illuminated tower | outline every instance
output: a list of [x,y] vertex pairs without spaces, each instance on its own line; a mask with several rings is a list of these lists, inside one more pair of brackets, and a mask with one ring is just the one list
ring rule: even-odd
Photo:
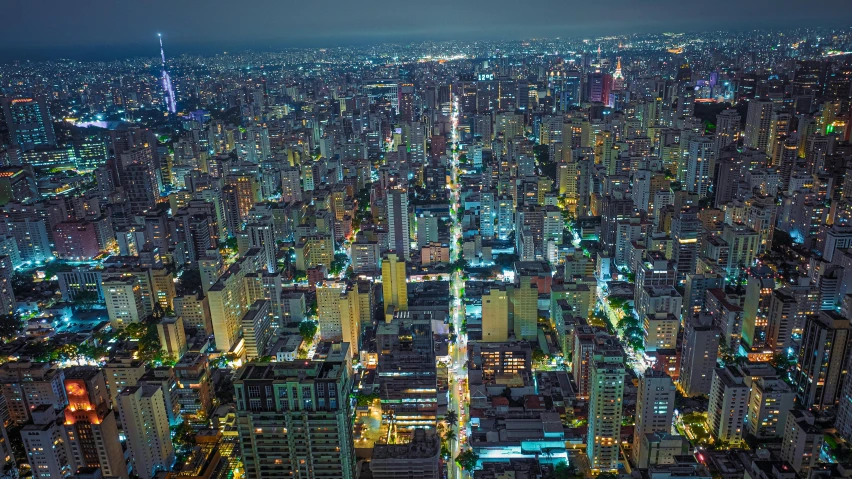
[[621,61],[621,57],[617,57],[617,63],[616,68],[613,77],[613,82],[612,91],[620,91],[624,89],[624,85],[625,81],[622,72]]
[[174,90],[170,77],[166,69],[165,57],[163,47],[161,34],[158,34],[160,45],[162,65],[161,75],[162,79],[162,84],[164,91],[166,107],[169,112],[173,114],[176,113],[176,102]]

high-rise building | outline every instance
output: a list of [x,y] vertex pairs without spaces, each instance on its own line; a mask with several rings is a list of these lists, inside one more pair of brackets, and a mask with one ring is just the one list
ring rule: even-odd
[[699,195],[701,198],[706,197],[713,181],[713,176],[715,160],[713,149],[713,141],[709,136],[691,137],[688,144],[689,152],[685,181],[685,187],[688,192]]
[[206,354],[187,353],[174,367],[174,371],[176,380],[178,401],[184,419],[204,420],[212,408],[214,397],[212,383],[210,375],[208,358]]
[[415,121],[416,112],[414,103],[415,97],[415,88],[414,84],[408,83],[401,83],[398,88],[398,102],[399,106],[398,115],[400,121],[407,122]]
[[111,408],[104,373],[96,367],[80,366],[65,369],[65,389],[68,399],[68,405],[64,410],[63,423],[64,427],[63,436],[67,444],[69,460],[73,470],[89,467],[101,469],[102,474],[107,477],[129,478],[123,450],[119,440],[118,426],[116,414]]
[[118,395],[127,387],[136,385],[146,372],[146,364],[140,360],[126,359],[118,359],[107,362],[103,368],[108,391],[114,411],[118,411]]
[[752,383],[748,409],[748,432],[758,438],[768,438],[781,437],[784,433],[784,429],[788,413],[793,407],[795,394],[788,384],[781,379],[761,377]]
[[246,358],[249,360],[264,356],[275,332],[273,325],[273,318],[270,309],[270,302],[267,300],[259,299],[251,305],[241,320],[241,328],[243,332],[244,343]]
[[103,283],[104,296],[108,314],[112,327],[119,330],[125,328],[128,324],[137,323],[144,320],[146,316],[142,296],[142,288],[135,278],[126,276],[104,278]]
[[127,198],[127,203],[130,213],[135,214],[142,213],[154,207],[159,198],[159,188],[157,184],[155,173],[150,164],[135,163],[124,166],[122,174],[122,185],[125,190]]
[[595,353],[590,373],[590,385],[589,416],[587,439],[587,454],[592,472],[614,471],[618,469],[620,450],[625,368],[620,351],[603,350]]
[[356,464],[352,434],[352,414],[349,397],[353,380],[347,343],[335,343],[325,361],[302,361],[265,364],[249,364],[238,371],[234,384],[237,409],[237,425],[246,477],[250,479],[268,479],[284,477],[296,477],[308,479],[332,478],[354,479]]
[[396,311],[392,317],[386,316],[385,322],[379,322],[376,332],[376,348],[379,357],[376,372],[382,409],[386,417],[392,418],[388,425],[392,423],[400,435],[407,436],[417,427],[435,428],[438,420],[437,380],[432,323],[434,311]]
[[[852,439],[852,375],[847,374],[843,381],[837,412],[837,417],[835,423],[838,434],[846,440]],[[847,358],[845,368],[848,372],[849,364],[852,359]]]
[[722,238],[727,244],[728,248],[728,261],[726,267],[727,272],[730,278],[738,274],[738,273],[751,267],[755,261],[758,251],[758,233],[747,226],[741,225],[732,226],[727,224],[723,227]]
[[48,363],[36,363],[21,361],[15,361],[0,365],[0,391],[4,400],[0,415],[6,423],[13,425],[22,425],[32,419],[30,412],[39,406],[46,405],[60,409],[67,404],[67,399],[64,389],[64,373],[62,369],[54,368]]
[[361,327],[360,306],[358,288],[350,286],[343,282],[325,282],[318,285],[316,289],[320,336],[323,341],[342,341],[348,343],[353,354],[357,353],[360,339]]
[[717,158],[721,150],[732,144],[735,144],[739,138],[741,129],[741,118],[738,112],[734,109],[729,108],[723,111],[716,116],[716,128],[713,147],[713,151]]
[[56,147],[56,140],[48,106],[44,97],[28,97],[26,98],[2,98],[2,106],[5,120],[12,144],[20,147],[24,151],[40,148]]
[[767,152],[769,140],[773,107],[773,102],[764,100],[753,99],[749,101],[744,137],[744,147]]
[[798,304],[795,297],[789,289],[785,288],[771,291],[768,309],[765,315],[765,340],[766,346],[776,352],[782,352],[792,345],[793,337],[793,330],[797,322]]
[[408,193],[407,189],[400,186],[394,186],[387,194],[388,243],[388,250],[394,252],[404,261],[409,258],[410,246],[409,214]]
[[118,396],[117,401],[121,418],[123,432],[127,439],[127,444],[130,454],[132,468],[131,472],[140,477],[151,477],[159,471],[169,471],[174,463],[175,455],[169,428],[169,422],[163,388],[158,385],[128,386]]
[[531,276],[524,275],[519,278],[519,284],[512,289],[509,299],[513,318],[513,329],[515,338],[519,340],[524,339],[536,339],[538,332],[537,326],[538,322],[538,289]]
[[845,366],[847,357],[850,353],[851,341],[849,320],[834,311],[820,311],[818,315],[807,315],[797,363],[793,372],[798,402],[806,408],[820,410],[833,407],[840,396],[842,383],[846,374]]
[[496,193],[493,191],[484,191],[480,193],[480,233],[483,239],[493,239],[495,234],[495,221],[497,216]]
[[508,341],[509,329],[509,294],[505,288],[493,287],[488,292],[482,295],[482,341],[489,342],[504,342]]
[[767,342],[768,320],[772,304],[775,288],[774,272],[770,268],[758,267],[747,269],[747,279],[745,300],[743,306],[743,321],[741,333],[742,342],[747,350],[756,352],[765,347]]
[[178,361],[188,349],[183,318],[180,316],[169,316],[162,319],[157,325],[158,336],[160,341],[160,346],[163,353],[166,357],[170,357]]
[[277,268],[277,263],[276,254],[278,250],[273,229],[273,221],[271,217],[267,216],[262,216],[254,219],[246,225],[246,230],[249,240],[249,246],[252,248],[258,248],[261,252],[264,263],[264,266],[269,273],[275,272]]
[[239,263],[231,266],[210,288],[207,293],[212,326],[217,349],[221,351],[228,351],[237,342],[242,318],[247,308],[244,280],[246,272]]
[[735,444],[741,441],[745,432],[745,422],[748,410],[750,388],[745,382],[742,372],[732,365],[722,368],[715,368],[712,380],[708,410],[708,425],[710,431],[717,441],[723,441]]
[[712,377],[718,353],[720,338],[719,330],[713,328],[711,318],[704,316],[685,317],[684,342],[681,363],[681,372],[679,378],[680,387],[686,397],[710,394]]
[[[781,451],[781,458],[791,464],[796,472],[805,476],[820,460],[821,452],[824,441],[823,429],[814,425],[814,415],[808,411],[793,409],[787,413],[784,429]],[[840,426],[838,417],[838,431],[842,437],[847,438]]]
[[73,472],[69,460],[67,446],[62,435],[62,427],[58,412],[51,405],[45,404],[39,406],[32,410],[32,423],[22,427],[20,432],[27,460],[31,468],[34,479],[50,479],[66,477]]
[[[647,451],[642,450],[642,440],[648,433],[668,433],[671,429],[674,408],[675,388],[671,378],[666,374],[660,371],[655,371],[648,368],[640,379],[637,396],[633,450],[636,457],[647,457]],[[647,465],[638,464],[638,467],[647,467]]]
[[387,311],[389,307],[393,306],[395,310],[403,311],[408,309],[408,300],[407,283],[406,264],[405,259],[397,254],[389,253],[384,258],[382,262],[382,288],[385,310]]
[[[434,243],[439,241],[438,230],[438,218],[431,214],[421,214],[417,219],[417,244],[418,248],[422,248],[430,243]],[[493,234],[493,220],[492,222],[492,236]]]
[[677,275],[677,281],[681,282],[685,280],[687,274],[696,273],[696,266],[698,255],[698,239],[702,231],[702,226],[698,214],[698,209],[694,207],[690,206],[676,213],[672,219],[671,233],[672,237],[672,257]]

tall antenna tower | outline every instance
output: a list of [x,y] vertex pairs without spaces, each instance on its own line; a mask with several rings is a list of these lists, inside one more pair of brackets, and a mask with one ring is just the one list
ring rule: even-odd
[[162,84],[164,91],[166,107],[169,112],[173,114],[176,113],[176,102],[174,90],[169,74],[167,71],[161,33],[158,34],[160,46],[162,65],[161,76]]

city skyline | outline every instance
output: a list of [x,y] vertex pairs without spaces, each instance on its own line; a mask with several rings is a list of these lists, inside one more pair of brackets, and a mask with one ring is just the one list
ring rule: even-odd
[[[4,46],[22,59],[38,49],[62,60],[0,62],[0,461],[5,477],[43,479],[493,479],[503,477],[550,479],[848,479],[852,458],[852,27],[823,27],[852,7],[799,5],[790,0],[680,4],[672,0],[512,3],[507,0],[413,4],[326,1],[290,5],[264,0],[242,5],[213,0],[203,5],[86,1],[70,6],[43,0],[47,12],[36,17],[24,5],[0,9],[5,15],[39,18],[40,22],[10,22]],[[118,61],[79,61],[91,48]],[[269,45],[261,50],[234,48],[245,42]],[[122,44],[139,41],[141,54]]]
[[[588,38],[669,32],[747,31],[757,29],[771,30],[798,27],[830,28],[843,26],[843,18],[852,15],[852,4],[831,5],[831,18],[826,15],[830,9],[811,6],[803,11],[794,0],[775,2],[764,0],[737,2],[726,0],[709,11],[699,5],[668,0],[650,0],[646,2],[619,1],[606,3],[546,0],[527,16],[517,16],[508,0],[475,1],[459,5],[447,0],[439,0],[433,7],[435,11],[454,12],[439,21],[429,15],[413,15],[413,6],[386,8],[376,0],[355,3],[335,0],[318,16],[310,4],[281,5],[270,0],[253,3],[224,15],[214,15],[230,6],[217,0],[202,10],[187,4],[174,5],[160,0],[146,4],[148,11],[165,13],[138,17],[134,7],[123,3],[105,5],[99,0],[87,2],[86,15],[79,15],[81,4],[49,0],[39,4],[38,11],[31,3],[21,2],[7,8],[16,17],[38,16],[44,10],[52,12],[35,25],[28,22],[12,23],[0,33],[0,61],[68,58],[78,60],[106,60],[149,56],[149,38],[162,33],[174,54],[208,54],[249,50],[272,51],[290,48],[313,48],[426,41],[512,41],[532,39]],[[287,18],[289,22],[277,24],[278,18]],[[132,15],[135,22],[121,21]]]

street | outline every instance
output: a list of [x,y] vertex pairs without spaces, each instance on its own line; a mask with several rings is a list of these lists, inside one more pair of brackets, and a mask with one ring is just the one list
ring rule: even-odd
[[[455,427],[455,437],[451,445],[451,458],[448,465],[450,478],[462,478],[467,475],[456,464],[455,459],[462,450],[467,438],[467,428],[468,412],[467,408],[468,396],[466,363],[467,351],[467,334],[462,329],[464,318],[464,304],[460,294],[464,286],[464,271],[456,271],[451,274],[450,285],[450,319],[457,335],[456,344],[451,345],[452,363],[449,370],[451,384],[448,410],[455,410],[458,415],[458,421]],[[451,204],[450,257],[451,263],[456,261],[461,257],[458,241],[462,236],[462,227],[457,214],[460,208],[459,162],[458,129],[459,114],[457,98],[452,104],[452,154],[450,160],[450,198]]]

